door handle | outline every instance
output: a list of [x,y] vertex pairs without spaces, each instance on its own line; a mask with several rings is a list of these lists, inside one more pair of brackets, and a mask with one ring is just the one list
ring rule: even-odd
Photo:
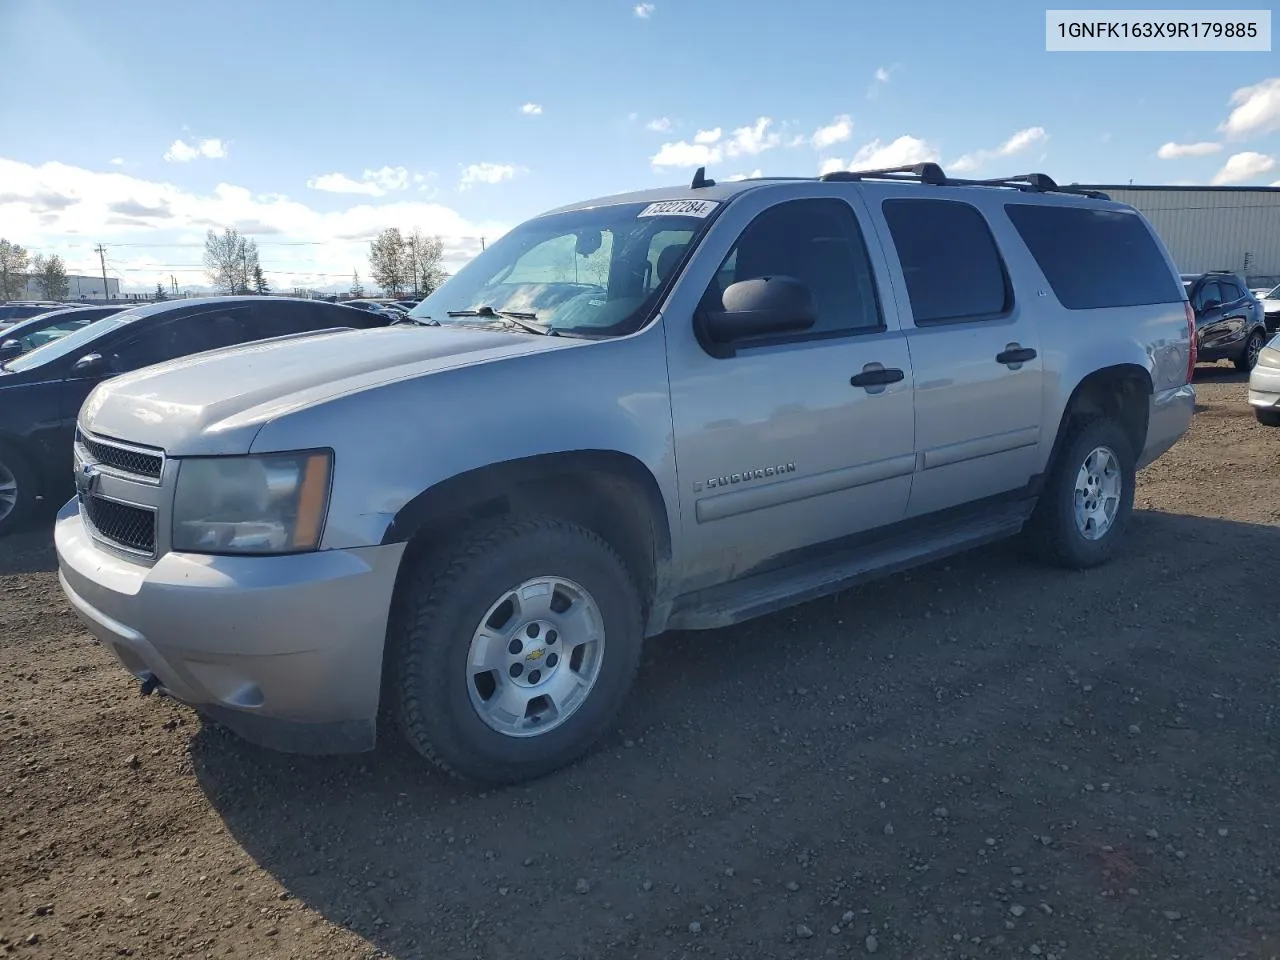
[[1036,349],[1020,347],[1015,345],[1011,345],[996,356],[997,362],[1007,365],[1026,362],[1037,357]]
[[871,387],[885,385],[902,381],[905,375],[903,370],[896,368],[881,368],[879,369],[867,370],[850,378],[850,385],[856,387]]

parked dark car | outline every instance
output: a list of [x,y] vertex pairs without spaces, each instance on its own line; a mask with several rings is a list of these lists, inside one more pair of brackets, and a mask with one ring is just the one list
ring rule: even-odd
[[0,305],[0,331],[19,321],[24,320],[54,310],[68,308],[69,304],[53,301],[10,301]]
[[84,400],[97,384],[123,373],[184,356],[258,340],[338,328],[364,329],[389,325],[385,316],[325,302],[290,298],[247,296],[202,298],[149,304],[99,319],[12,360],[0,364],[0,536],[11,531],[41,498],[71,494],[75,423]]
[[128,309],[124,304],[119,306],[72,307],[49,311],[16,323],[0,331],[0,363],[10,360],[93,322]]
[[1227,359],[1232,361],[1237,369],[1246,372],[1251,371],[1268,339],[1263,306],[1247,287],[1240,277],[1226,271],[1214,271],[1200,275],[1183,275],[1182,280],[1195,316],[1199,362],[1210,362]]

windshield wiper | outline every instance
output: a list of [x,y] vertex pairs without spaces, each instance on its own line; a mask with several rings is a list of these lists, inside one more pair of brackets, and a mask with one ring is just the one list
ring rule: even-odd
[[410,315],[398,318],[392,321],[391,325],[399,325],[407,323],[412,323],[416,325],[441,326],[441,322],[428,316],[420,317],[414,317]]
[[530,332],[551,336],[559,336],[559,333],[550,327],[536,322],[536,314],[531,312],[496,310],[486,305],[474,310],[449,311],[447,315],[451,317],[478,317],[504,319]]

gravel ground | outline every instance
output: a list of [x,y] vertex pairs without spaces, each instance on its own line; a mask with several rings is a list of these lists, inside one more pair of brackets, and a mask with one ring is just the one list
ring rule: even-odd
[[164,698],[139,699],[135,683],[77,625],[58,592],[46,525],[0,544],[0,952],[25,957],[557,958],[828,957],[1255,958],[1280,956],[1279,753],[1280,649],[1270,574],[1280,552],[1280,432],[1256,425],[1245,404],[1244,379],[1225,368],[1201,370],[1201,407],[1189,437],[1142,476],[1125,556],[1103,569],[1074,574],[1028,565],[1004,545],[726,631],[671,635],[653,643],[618,734],[585,762],[533,785],[489,793],[444,781],[393,744],[358,758],[299,759],[262,752],[202,726],[190,711]]

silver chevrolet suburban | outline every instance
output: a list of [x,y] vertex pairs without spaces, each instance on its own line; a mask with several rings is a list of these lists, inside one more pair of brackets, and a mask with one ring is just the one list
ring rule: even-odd
[[601,198],[556,209],[512,229],[412,311],[413,322],[378,330],[323,332],[213,351],[120,376],[96,388],[81,408],[75,445],[77,493],[55,522],[61,586],[84,622],[149,692],[158,688],[253,742],[287,752],[367,751],[388,723],[441,768],[482,782],[511,783],[545,774],[583,755],[610,728],[632,683],[644,641],[668,630],[721,628],[1015,534],[1048,562],[1077,569],[1113,557],[1131,516],[1136,473],[1181,438],[1193,416],[1194,323],[1176,268],[1146,220],[1130,207],[1036,174],[984,182],[950,179],[935,163],[903,168],[715,184],[700,170],[689,186]]

